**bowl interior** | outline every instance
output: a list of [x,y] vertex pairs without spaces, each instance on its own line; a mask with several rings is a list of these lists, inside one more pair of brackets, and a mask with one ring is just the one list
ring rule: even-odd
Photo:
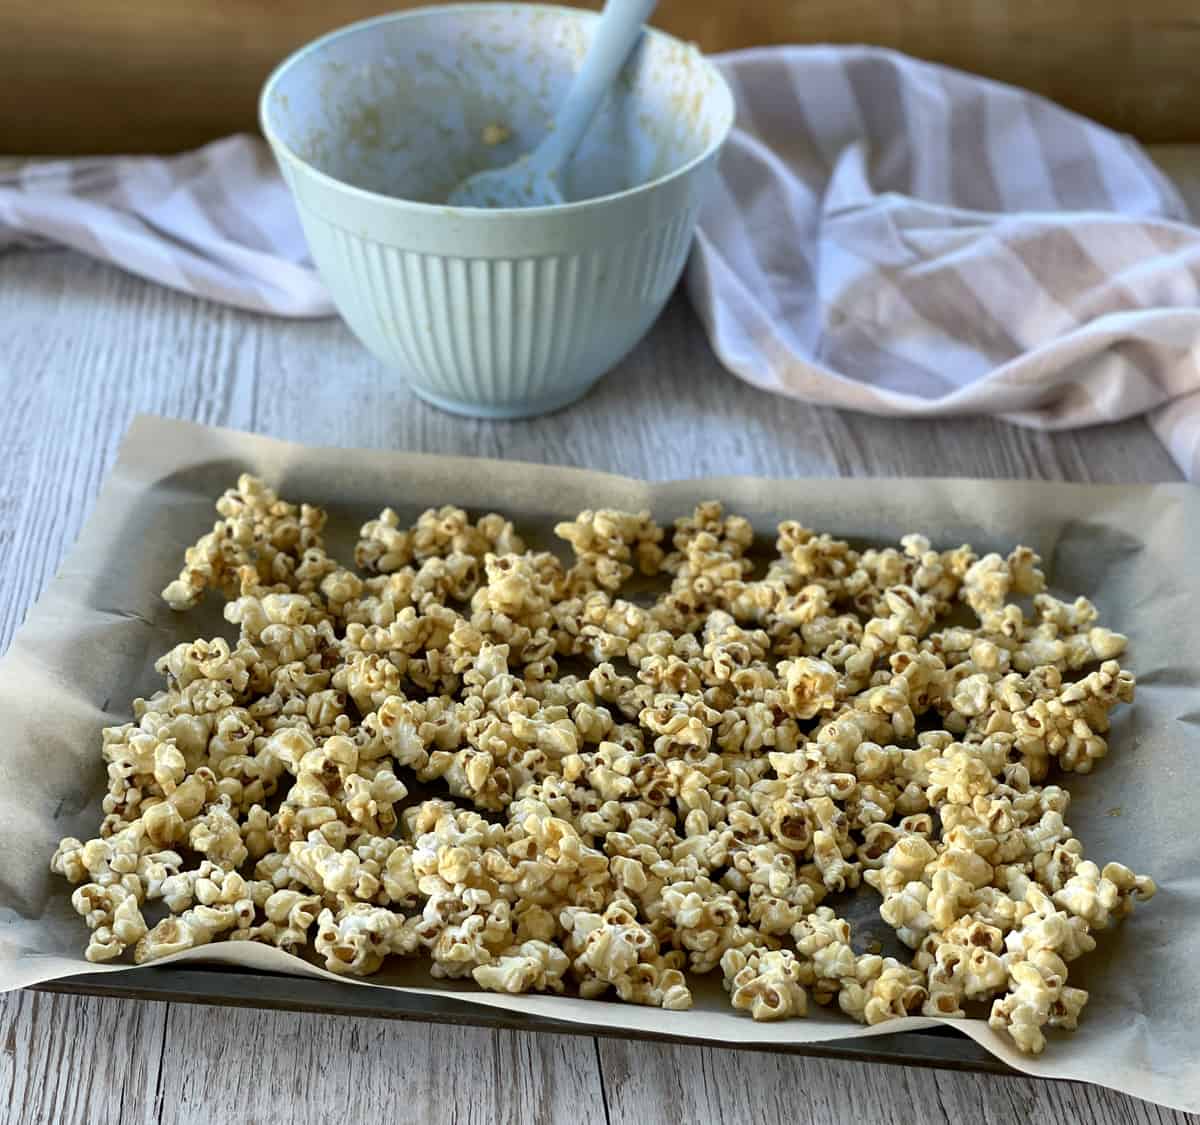
[[[411,11],[358,24],[319,40],[285,62],[266,87],[262,115],[269,135],[323,173],[354,186],[385,195],[428,203],[442,203],[456,184],[475,171],[507,164],[544,138],[588,47],[596,16],[591,12],[533,5],[475,4]],[[656,32],[642,38],[564,175],[561,188],[570,202],[626,190],[681,169],[722,138],[732,121],[732,102],[722,81],[694,48]]]

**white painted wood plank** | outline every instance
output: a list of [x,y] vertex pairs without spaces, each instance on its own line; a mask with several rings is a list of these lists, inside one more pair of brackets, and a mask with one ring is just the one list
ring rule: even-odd
[[306,1014],[171,1005],[165,1036],[158,1121],[163,1125],[212,1125],[229,1121],[247,1125],[322,1125],[387,1120],[416,1123],[452,1121],[461,1125],[525,1125],[570,1121],[575,1125],[606,1125],[598,1064],[592,1039]]
[[150,1125],[157,1121],[155,1102],[167,1006],[163,1004],[19,992],[0,995],[0,1116],[5,1125]]
[[1058,1123],[1083,1122],[1095,1125],[1177,1125],[1199,1119],[1095,1087],[1024,1079],[696,1047],[643,1045],[635,1042],[601,1039],[599,1045],[611,1125],[675,1125],[682,1121],[773,1125],[787,1120],[813,1125],[851,1122],[855,1125],[1026,1125],[1030,1122]]

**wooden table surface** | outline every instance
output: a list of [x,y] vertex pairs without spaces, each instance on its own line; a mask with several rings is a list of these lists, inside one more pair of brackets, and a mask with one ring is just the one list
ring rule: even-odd
[[[0,254],[0,498],[0,652],[77,534],[133,413],[145,410],[307,442],[502,457],[590,467],[658,479],[733,473],[820,477],[846,476],[959,475],[1120,482],[1178,480],[1176,467],[1142,420],[1051,436],[981,418],[929,423],[874,419],[769,397],[719,369],[688,306],[677,298],[648,339],[584,401],[555,416],[519,423],[485,423],[449,417],[424,405],[358,346],[339,322],[295,323],[256,317],[186,298],[63,251]],[[303,1125],[395,1114],[403,1121],[627,1123],[750,1121],[1000,1123],[1029,1121],[1168,1122],[1199,1120],[1091,1087],[710,1049],[183,1005],[49,996],[23,992],[0,996],[0,1119],[8,1125],[136,1125],[220,1123]]]

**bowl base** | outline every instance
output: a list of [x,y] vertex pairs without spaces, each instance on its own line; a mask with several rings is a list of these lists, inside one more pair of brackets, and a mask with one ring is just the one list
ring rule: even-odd
[[410,388],[419,398],[438,409],[459,416],[491,420],[516,420],[540,416],[565,408],[584,396],[596,384],[594,380],[580,386],[575,386],[566,390],[532,399],[509,404],[476,403],[443,396],[411,384]]

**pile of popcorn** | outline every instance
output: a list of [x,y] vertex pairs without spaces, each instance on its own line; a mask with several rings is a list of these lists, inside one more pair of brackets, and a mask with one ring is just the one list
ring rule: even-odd
[[[435,978],[472,978],[484,990],[564,992],[685,1010],[692,1002],[686,973],[721,972],[733,1006],[760,1020],[804,1015],[808,1003],[833,1004],[868,1025],[912,1013],[954,1018],[978,1012],[1026,1053],[1043,1050],[1045,1027],[1074,1028],[1088,993],[1068,985],[1068,963],[1095,947],[1094,934],[1155,893],[1154,882],[1119,863],[1092,863],[1065,820],[1071,796],[1052,779],[1090,771],[1106,752],[1110,710],[1133,697],[1134,678],[1116,662],[1127,640],[1099,624],[1093,604],[1052,597],[1030,549],[978,556],[967,546],[938,552],[919,534],[864,552],[791,521],[778,525],[777,558],[755,578],[750,523],[707,501],[666,533],[646,512],[587,511],[555,528],[574,560],[528,549],[506,518],[441,507],[406,528],[389,508],[362,528],[353,572],[325,552],[323,510],[285,502],[260,480],[245,475],[217,502],[218,520],[163,595],[179,611],[218,591],[239,637],[182,643],[157,662],[164,689],[133,704],[134,721],[103,731],[108,786],[98,838],[62,840],[51,867],[77,885],[72,902],[91,930],[88,960],[111,961],[131,947],[138,963],[217,940],[251,940],[314,956],[333,973],[371,975],[391,956],[427,956]],[[913,954],[903,960],[856,950],[849,925],[828,903],[863,884],[879,895],[879,913]],[[634,573],[662,578],[658,600],[620,595]],[[405,801],[413,778],[446,795]],[[147,903],[167,913],[149,926]]]

